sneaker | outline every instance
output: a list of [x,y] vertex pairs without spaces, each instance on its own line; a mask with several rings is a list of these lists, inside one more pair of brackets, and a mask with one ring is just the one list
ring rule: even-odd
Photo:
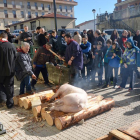
[[32,90],[36,91],[36,90],[35,86],[31,86]]
[[130,88],[129,89],[128,91],[132,91],[134,89]]
[[105,85],[101,88],[109,88],[109,85]]
[[117,84],[115,87],[114,85],[114,89],[118,89],[118,88]]
[[7,108],[10,109],[14,106],[14,103],[10,103],[12,104],[6,104]]

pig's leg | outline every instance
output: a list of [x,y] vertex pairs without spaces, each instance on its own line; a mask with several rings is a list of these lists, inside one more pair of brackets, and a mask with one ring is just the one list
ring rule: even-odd
[[57,107],[65,105],[64,104],[63,100],[61,99],[58,100],[53,103],[51,103],[49,110],[51,110],[51,111],[56,109],[53,108]]
[[76,106],[69,106],[63,105],[61,106],[53,106],[51,109],[53,110],[60,111],[68,113],[71,113],[69,112],[74,113],[78,112],[83,109],[81,108],[83,107],[78,106],[80,107]]

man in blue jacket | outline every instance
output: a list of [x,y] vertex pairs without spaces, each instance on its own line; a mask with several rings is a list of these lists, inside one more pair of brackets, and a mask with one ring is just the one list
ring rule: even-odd
[[88,42],[88,38],[87,35],[83,35],[82,38],[83,41],[81,45],[79,46],[82,48],[83,56],[83,65],[82,74],[82,78],[85,78],[85,67],[87,70],[87,78],[89,78],[90,74],[90,63],[92,59],[91,50],[91,44],[92,43]]
[[65,55],[65,59],[68,64],[70,67],[71,71],[71,75],[73,75],[74,82],[76,83],[77,80],[78,82],[78,77],[81,76],[81,71],[83,67],[83,55],[82,50],[78,43],[71,39],[71,35],[70,34],[66,34],[65,37],[65,41],[67,42],[67,46]]

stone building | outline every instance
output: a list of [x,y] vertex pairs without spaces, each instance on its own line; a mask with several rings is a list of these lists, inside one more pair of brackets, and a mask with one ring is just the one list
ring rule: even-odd
[[129,30],[134,34],[139,28],[140,30],[140,0],[127,0],[121,1],[123,0],[117,0],[117,3],[115,4],[115,8],[113,12],[114,13],[108,14],[107,12],[103,14],[99,15],[97,15],[97,28],[101,29],[99,30],[110,29],[124,29]]
[[[3,28],[7,25],[14,24],[20,21],[28,20],[34,18],[38,18],[36,17],[42,16],[46,14],[54,13],[53,2],[53,0],[0,0],[0,29],[5,29]],[[57,14],[74,18],[74,6],[78,5],[76,4],[78,3],[73,0],[56,0],[56,8]],[[21,28],[23,28],[22,26],[21,24]]]

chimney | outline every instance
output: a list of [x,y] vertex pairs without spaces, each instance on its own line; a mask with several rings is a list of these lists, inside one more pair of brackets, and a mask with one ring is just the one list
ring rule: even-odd
[[117,0],[117,3],[121,3],[123,1],[121,0]]

